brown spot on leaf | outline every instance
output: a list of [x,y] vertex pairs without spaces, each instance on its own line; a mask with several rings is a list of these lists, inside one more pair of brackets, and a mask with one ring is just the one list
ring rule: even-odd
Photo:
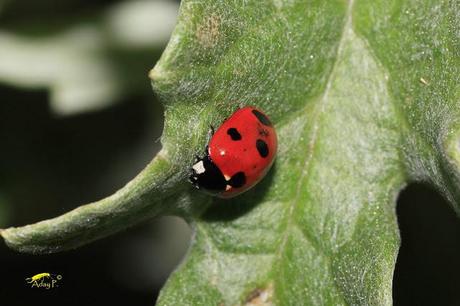
[[202,23],[198,27],[196,32],[196,36],[199,42],[203,47],[208,48],[215,46],[219,38],[220,34],[220,30],[221,20],[218,15],[212,14],[212,15],[205,17]]
[[263,288],[257,288],[250,292],[247,297],[244,305],[249,306],[272,306],[273,304],[272,300],[273,292],[273,285],[271,282],[270,284]]

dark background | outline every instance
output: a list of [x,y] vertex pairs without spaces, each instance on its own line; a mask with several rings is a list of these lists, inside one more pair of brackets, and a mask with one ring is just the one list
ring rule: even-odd
[[[27,224],[62,214],[82,204],[107,196],[122,186],[140,171],[159,149],[158,139],[162,128],[162,108],[151,92],[149,81],[146,76],[139,92],[125,96],[111,106],[97,111],[67,116],[58,116],[50,110],[48,91],[44,89],[30,90],[0,83],[0,206],[0,227]],[[72,251],[57,254],[36,256],[16,253],[0,242],[0,305],[114,305],[153,305],[162,285],[185,251],[190,233],[186,225],[175,219],[164,219],[146,223]],[[402,192],[398,200],[397,210],[402,239],[402,243],[394,277],[394,304],[399,305],[460,305],[460,293],[456,277],[460,272],[460,223],[452,210],[439,194],[424,185],[414,184]],[[42,1],[18,2],[0,14],[0,27],[10,28],[17,24],[23,29],[30,20],[53,20],[58,23],[67,18],[76,20],[120,1]],[[31,289],[25,282],[25,278],[44,271],[63,275],[58,288],[50,290]],[[154,64],[162,50],[151,49],[136,57],[137,74],[145,75]]]

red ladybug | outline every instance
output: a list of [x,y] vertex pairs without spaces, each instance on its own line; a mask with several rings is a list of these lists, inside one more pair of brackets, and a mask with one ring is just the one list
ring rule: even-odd
[[264,177],[272,165],[277,151],[277,136],[273,125],[264,113],[253,107],[244,107],[234,112],[217,130],[212,136],[206,149],[205,156],[197,159],[191,170],[190,180],[195,187],[222,198],[229,198],[237,195],[251,188]]

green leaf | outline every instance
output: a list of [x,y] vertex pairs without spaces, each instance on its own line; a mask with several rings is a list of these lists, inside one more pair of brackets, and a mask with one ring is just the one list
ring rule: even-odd
[[[184,0],[182,4],[178,23],[169,44],[162,57],[150,74],[156,91],[164,101],[166,119],[161,152],[141,175],[112,197],[83,207],[58,218],[21,228],[6,229],[2,233],[10,247],[29,252],[49,252],[77,246],[155,215],[172,214],[184,216],[194,228],[195,233],[189,253],[168,281],[159,298],[158,305],[291,305],[392,304],[392,279],[399,243],[395,206],[397,194],[410,181],[428,181],[438,188],[459,211],[460,161],[459,85],[460,65],[458,30],[460,26],[460,8],[450,1],[381,0],[317,1],[276,0],[272,2],[249,1],[239,2],[208,0],[198,2]],[[238,107],[243,105],[256,105],[265,111],[275,123],[279,137],[279,150],[274,167],[262,182],[245,194],[230,200],[219,200],[199,193],[185,181],[195,154],[201,154],[205,146],[209,125],[217,126]]]
[[96,202],[81,206],[76,209],[56,218],[17,228],[12,227],[7,229],[0,230],[0,232],[8,246],[21,252],[34,253],[51,253],[74,248],[123,229],[137,223],[151,218],[160,214],[174,214],[180,204],[185,202],[188,198],[182,191],[185,187],[180,185],[181,177],[161,151],[150,164],[134,179],[121,189],[111,196]]

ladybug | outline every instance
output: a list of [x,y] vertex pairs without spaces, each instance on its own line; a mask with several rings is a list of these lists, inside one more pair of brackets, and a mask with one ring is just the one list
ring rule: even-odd
[[245,192],[259,182],[266,174],[272,165],[277,151],[277,137],[276,132],[271,122],[263,112],[253,107],[248,106],[237,110],[213,133],[206,148],[204,157],[198,157],[191,169],[190,181],[197,188],[213,195],[223,198],[230,198]]

